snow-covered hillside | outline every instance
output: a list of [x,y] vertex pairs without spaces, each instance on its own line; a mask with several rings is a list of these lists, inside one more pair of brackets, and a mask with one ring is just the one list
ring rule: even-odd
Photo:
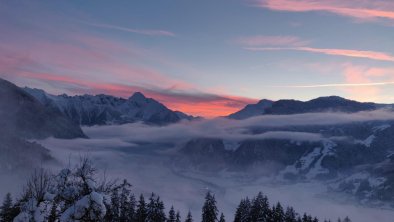
[[162,104],[151,98],[146,98],[142,93],[137,92],[127,99],[102,94],[93,96],[91,95],[69,96],[65,94],[56,96],[49,94],[42,90],[28,88],[24,88],[24,90],[33,96],[46,106],[59,110],[75,122],[81,125],[93,125],[116,124],[130,123],[140,121],[151,124],[156,124],[160,125],[178,122],[182,120],[191,120],[193,117],[177,111],[172,111]]

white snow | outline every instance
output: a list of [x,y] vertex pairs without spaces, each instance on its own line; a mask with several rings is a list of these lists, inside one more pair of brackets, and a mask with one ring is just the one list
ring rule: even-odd
[[[307,179],[312,179],[316,178],[316,176],[329,173],[328,169],[325,169],[321,164],[323,159],[328,155],[334,155],[333,147],[337,146],[335,143],[329,140],[322,140],[322,147],[315,147],[312,152],[308,153],[302,157],[301,157],[299,161],[292,165],[287,166],[284,170],[280,172],[280,176],[282,179],[284,175],[288,173],[297,174],[304,174]],[[300,168],[296,166],[301,165]]]
[[223,141],[225,149],[225,150],[234,151],[239,147],[240,143],[241,142],[234,141],[230,141],[224,140],[226,141]]
[[364,140],[356,140],[355,143],[363,145],[367,147],[371,147],[372,144],[376,137],[375,135],[371,135],[369,136]]
[[385,131],[384,130],[391,127],[391,125],[389,124],[382,124],[382,125],[374,127],[373,128],[373,132]]
[[98,221],[105,216],[106,212],[106,208],[105,208],[103,195],[100,194],[96,192],[93,192],[88,195],[85,196],[79,200],[65,211],[60,218],[60,222],[71,222],[73,221],[82,219],[85,215],[90,215],[91,220],[92,219],[97,219],[97,222]]
[[363,145],[367,147],[371,147],[372,144],[376,138],[375,133],[383,131],[392,126],[389,124],[381,124],[383,125],[376,126],[372,128],[373,134],[367,137],[366,139],[362,140],[355,140],[355,143]]

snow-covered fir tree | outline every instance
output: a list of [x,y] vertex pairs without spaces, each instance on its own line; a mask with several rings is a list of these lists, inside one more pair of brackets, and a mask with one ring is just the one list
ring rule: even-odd
[[175,222],[181,222],[181,218],[180,213],[178,210],[176,214],[176,218]]
[[169,214],[168,212],[168,217],[167,221],[170,222],[174,222],[176,221],[176,217],[174,208],[173,205],[170,209]]
[[209,192],[206,194],[205,201],[202,211],[202,222],[216,222],[218,213],[218,208],[217,210],[216,201],[214,195]]
[[147,217],[147,208],[145,200],[143,195],[141,194],[139,198],[139,199],[136,211],[135,220],[137,222],[145,222]]
[[272,210],[271,217],[271,221],[284,222],[285,216],[282,205],[278,202],[273,208]]
[[192,215],[190,211],[188,211],[188,213],[186,217],[185,222],[193,222],[193,220]]
[[297,215],[295,211],[292,207],[287,207],[286,210],[284,217],[284,221],[287,222],[295,222],[297,221],[296,217],[297,219]]
[[223,213],[221,213],[219,220],[219,222],[225,222],[225,217]]
[[263,221],[263,222],[268,220],[270,215],[271,211],[268,200],[269,199],[265,196],[264,196],[260,191],[257,196],[253,199],[251,208],[250,213],[251,221],[254,222],[259,222]]
[[149,222],[165,222],[166,220],[166,216],[164,210],[164,204],[160,199],[160,197],[153,193],[152,192],[150,199],[149,198],[150,201],[147,206],[147,217],[146,221]]
[[[29,179],[20,198],[14,202],[9,194],[7,194],[0,208],[0,222],[67,222],[82,221],[91,222],[95,221],[110,222],[181,222],[180,212],[171,207],[167,218],[164,202],[153,192],[149,199],[149,203],[145,203],[145,197],[141,194],[137,203],[131,189],[131,184],[124,180],[120,183],[112,181],[98,181],[96,171],[89,159],[82,159],[80,163],[73,168],[66,168],[56,174],[52,174],[42,169],[36,170]],[[305,213],[299,217],[292,207],[287,207],[285,213],[280,202],[270,209],[268,198],[260,192],[251,202],[248,198],[242,199],[234,215],[234,222],[318,222],[319,220]],[[209,192],[205,195],[205,200],[202,210],[202,222],[225,222],[225,215],[221,213],[219,219],[215,196]],[[185,222],[193,222],[190,210],[186,217]],[[344,220],[337,220],[343,222],[352,222],[347,216]]]
[[10,193],[7,193],[3,202],[0,208],[0,221],[3,222],[9,222],[13,221],[13,219],[18,213],[18,209],[14,206],[12,198]]
[[249,198],[244,198],[246,199],[242,199],[236,210],[234,221],[235,222],[248,222],[251,220],[250,216],[251,204]]

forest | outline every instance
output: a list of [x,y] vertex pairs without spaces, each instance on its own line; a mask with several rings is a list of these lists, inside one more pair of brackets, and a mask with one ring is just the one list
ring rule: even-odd
[[[82,158],[76,166],[61,170],[55,175],[44,169],[36,169],[26,183],[20,197],[13,199],[10,193],[7,194],[0,208],[0,222],[23,222],[28,221],[41,222],[46,221],[50,222],[87,221],[124,222],[178,222],[182,221],[189,222],[195,221],[191,212],[186,212],[183,219],[181,213],[172,206],[167,209],[166,205],[159,195],[152,193],[147,199],[142,193],[138,196],[132,192],[132,185],[126,180],[119,181],[117,180],[97,179],[97,170],[89,158]],[[200,217],[202,222],[223,222],[227,221],[242,222],[314,222],[323,221],[306,213],[297,213],[292,206],[283,207],[280,202],[271,205],[267,196],[260,192],[254,197],[242,199],[233,215],[224,215],[218,208],[214,193],[207,191]],[[338,218],[337,222],[351,222],[347,216],[343,219]],[[330,220],[322,220],[326,222]]]

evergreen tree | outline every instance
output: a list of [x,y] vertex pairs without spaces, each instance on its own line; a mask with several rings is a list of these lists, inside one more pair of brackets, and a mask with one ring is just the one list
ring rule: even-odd
[[193,222],[192,216],[190,211],[189,211],[186,218],[185,222]]
[[170,222],[174,222],[176,221],[176,217],[174,208],[173,205],[170,209],[168,216],[168,217],[167,221]]
[[312,216],[308,215],[305,213],[304,213],[302,218],[302,222],[313,222]]
[[220,217],[219,222],[225,222],[225,217],[223,213],[221,213]]
[[108,217],[107,215],[106,220],[110,221],[114,221],[115,222],[119,221],[119,214],[120,206],[119,193],[118,189],[114,189],[112,192],[111,197],[111,205],[109,211],[108,213],[107,211]]
[[267,197],[265,196],[260,192],[259,192],[257,196],[254,199],[251,208],[251,214],[250,212],[251,220],[253,222],[264,222],[268,220],[269,216],[271,213],[271,211]]
[[178,210],[176,214],[176,218],[175,222],[181,222],[181,218],[180,213]]
[[249,222],[251,219],[250,214],[251,208],[251,204],[249,199],[247,197],[246,199],[242,199],[236,210],[234,221],[235,222]]
[[13,205],[12,198],[10,193],[7,193],[4,200],[2,205],[0,208],[0,221],[5,222],[9,222],[13,221],[13,212],[14,210]]
[[128,183],[127,180],[124,180],[120,187],[119,203],[118,204],[119,208],[118,213],[119,211],[119,222],[125,222],[133,220],[134,215],[135,211],[135,201],[134,196],[129,193],[131,193],[130,189],[132,185]]
[[[141,193],[137,204],[134,196],[130,190],[131,185],[125,180],[121,184],[115,183],[104,183],[98,187],[93,179],[94,168],[91,167],[89,162],[85,161],[74,172],[68,169],[62,170],[59,175],[54,176],[43,172],[34,174],[28,185],[28,189],[19,201],[14,206],[10,193],[7,194],[0,208],[0,222],[23,221],[34,221],[36,217],[42,217],[46,221],[50,222],[63,221],[83,221],[90,222],[97,221],[120,222],[181,222],[181,217],[178,210],[175,214],[174,206],[169,211],[167,220],[164,211],[164,204],[160,199],[160,197],[152,193],[148,205]],[[236,210],[234,222],[318,222],[318,219],[304,213],[302,217],[297,214],[292,207],[287,207],[285,213],[282,206],[279,202],[270,209],[268,198],[260,192],[251,202],[248,198],[242,199]],[[208,192],[205,197],[205,201],[202,210],[202,222],[225,222],[225,218],[223,212],[218,219],[218,210],[216,204],[215,196]],[[193,222],[191,213],[189,210],[185,222]],[[338,222],[351,222],[348,216],[342,220],[338,218]],[[86,194],[84,193],[89,191],[93,192]],[[107,201],[108,196],[111,201]]]
[[135,218],[135,221],[138,222],[145,222],[147,217],[147,208],[145,200],[143,195],[141,193],[137,207]]
[[164,212],[164,203],[161,201],[159,196],[157,196],[153,193],[152,193],[149,204],[147,206],[147,222],[165,222],[166,220],[166,216]]
[[217,218],[218,210],[216,205],[216,201],[214,195],[212,195],[209,191],[206,195],[205,200],[202,211],[202,222],[216,222]]
[[273,207],[271,215],[271,221],[278,222],[284,222],[285,215],[284,214],[283,208],[279,202],[276,204],[277,205]]
[[125,207],[126,212],[125,215],[126,221],[133,221],[135,220],[136,212],[136,201],[133,193],[129,195],[128,204],[126,208]]
[[56,222],[58,219],[57,204],[55,203],[53,203],[51,209],[50,214],[48,218],[48,222]]
[[294,222],[298,221],[296,219],[296,213],[292,207],[287,207],[285,214],[284,219],[285,222]]

